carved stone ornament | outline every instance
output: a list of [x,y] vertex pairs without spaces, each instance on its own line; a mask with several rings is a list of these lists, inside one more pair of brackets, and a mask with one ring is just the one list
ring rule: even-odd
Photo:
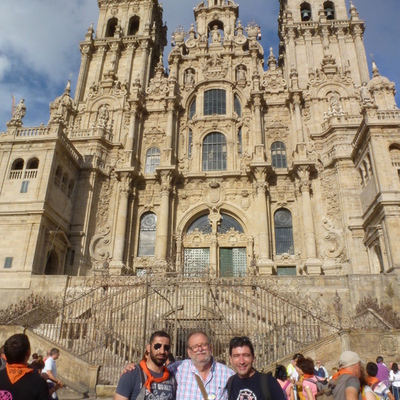
[[323,228],[327,231],[324,236],[325,245],[324,252],[325,256],[332,259],[341,257],[343,253],[344,247],[344,239],[342,230],[335,229],[333,223],[326,218],[323,218],[322,223]]
[[109,226],[107,226],[105,231],[92,237],[89,247],[89,252],[93,266],[93,270],[102,270],[105,266],[110,260],[110,235],[111,231]]
[[214,79],[221,79],[226,77],[228,71],[229,63],[228,61],[223,61],[217,53],[213,53],[209,58],[203,61],[202,68],[204,76],[209,79],[213,78]]

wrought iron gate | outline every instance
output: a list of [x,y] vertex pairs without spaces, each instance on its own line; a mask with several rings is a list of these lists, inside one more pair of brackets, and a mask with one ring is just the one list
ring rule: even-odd
[[206,277],[188,278],[182,275],[147,276],[140,277],[108,277],[90,278],[82,286],[69,288],[63,306],[53,313],[46,316],[41,313],[40,323],[31,319],[29,325],[39,334],[90,363],[100,365],[100,382],[104,384],[115,384],[124,365],[129,361],[137,362],[141,359],[147,340],[154,330],[165,330],[171,335],[173,355],[180,358],[186,358],[187,337],[190,331],[197,329],[207,332],[212,339],[214,356],[218,360],[228,363],[228,346],[231,336],[248,335],[254,343],[256,355],[256,368],[261,370],[281,358],[288,356],[309,344],[338,331],[339,327],[328,322],[314,305],[301,298],[278,292],[274,288],[273,280],[262,280],[258,277],[240,278],[210,278]]

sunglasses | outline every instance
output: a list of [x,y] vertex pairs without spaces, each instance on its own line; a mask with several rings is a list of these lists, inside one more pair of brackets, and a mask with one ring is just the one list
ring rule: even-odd
[[159,350],[163,347],[166,352],[169,352],[171,347],[171,346],[167,344],[155,343],[153,346],[153,347],[155,350]]

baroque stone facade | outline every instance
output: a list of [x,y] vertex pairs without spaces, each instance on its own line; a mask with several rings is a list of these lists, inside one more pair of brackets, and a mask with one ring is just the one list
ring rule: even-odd
[[380,74],[374,63],[370,79],[363,41],[364,24],[353,4],[347,14],[344,0],[326,1],[280,0],[279,31],[280,42],[279,57],[263,50],[258,40],[261,28],[254,22],[245,27],[238,18],[239,6],[230,0],[203,0],[194,10],[195,21],[187,32],[179,28],[175,33],[166,71],[162,59],[167,30],[162,21],[162,7],[157,0],[99,0],[99,17],[96,33],[92,25],[80,45],[82,59],[74,99],[69,82],[64,93],[51,104],[48,126],[23,127],[26,105],[21,101],[0,137],[0,225],[6,234],[0,242],[0,285],[5,289],[30,287],[32,275],[90,276],[109,270],[112,275],[140,274],[149,269],[180,272],[187,276],[241,277],[247,275],[298,275],[397,274],[400,270],[400,179],[400,113],[394,99],[394,84]]

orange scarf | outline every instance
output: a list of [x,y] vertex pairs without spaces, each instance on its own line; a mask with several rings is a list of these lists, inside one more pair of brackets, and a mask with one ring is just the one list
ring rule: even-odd
[[308,374],[304,373],[304,377],[305,379],[312,378],[316,375],[312,374]]
[[378,378],[370,376],[368,376],[366,377],[366,381],[368,385],[369,386],[370,386],[372,390],[373,385],[377,386],[375,385],[380,382]]
[[332,380],[335,380],[339,377],[345,374],[352,375],[353,375],[353,373],[347,369],[345,368],[341,369],[337,372],[337,373],[333,375]]
[[147,380],[144,385],[148,390],[151,394],[151,385],[153,382],[157,383],[162,382],[168,379],[169,377],[169,373],[168,369],[164,366],[163,365],[164,372],[162,377],[158,378],[153,377],[148,368],[145,360],[142,360],[139,365],[145,373],[147,377]]
[[6,366],[7,374],[11,382],[11,384],[14,384],[25,375],[29,373],[33,372],[33,369],[29,368],[24,364],[8,364],[7,362]]

